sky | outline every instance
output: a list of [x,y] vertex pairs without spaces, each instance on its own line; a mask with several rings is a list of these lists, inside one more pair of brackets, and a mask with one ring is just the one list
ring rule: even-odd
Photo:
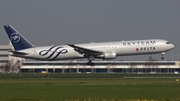
[[[175,48],[165,54],[165,60],[178,60],[180,56],[180,49],[179,45],[180,41],[179,39],[180,35],[180,0],[0,0],[0,40],[0,45],[9,44],[8,38],[2,25],[11,25],[27,39],[36,46],[59,45],[71,43],[80,43],[99,42],[114,41],[129,40],[152,39],[164,39],[169,41],[175,45]],[[122,60],[148,60],[149,56],[151,56],[156,59],[160,61],[161,54],[156,54],[154,55],[126,56],[120,57],[117,59]]]

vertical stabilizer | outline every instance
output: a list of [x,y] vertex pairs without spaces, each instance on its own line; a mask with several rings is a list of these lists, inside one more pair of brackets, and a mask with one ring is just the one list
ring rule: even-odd
[[28,48],[32,48],[34,46],[25,38],[17,31],[10,25],[4,25],[4,27],[6,31],[6,33],[7,33],[10,40],[15,50],[16,51],[26,49]]

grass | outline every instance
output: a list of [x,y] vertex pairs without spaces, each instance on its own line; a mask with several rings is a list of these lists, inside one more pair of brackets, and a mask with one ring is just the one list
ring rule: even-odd
[[[135,100],[172,100],[172,101],[176,100],[180,100],[179,91],[180,93],[180,83],[175,82],[175,79],[180,77],[180,75],[146,75],[128,74],[130,75],[124,74],[0,74],[0,101],[67,101],[100,101],[105,100],[103,101],[124,100],[128,101]],[[157,78],[135,78],[137,77],[159,77]],[[131,78],[123,78],[125,77],[133,77]],[[162,76],[167,78],[161,78]],[[173,77],[169,79],[168,77]]]

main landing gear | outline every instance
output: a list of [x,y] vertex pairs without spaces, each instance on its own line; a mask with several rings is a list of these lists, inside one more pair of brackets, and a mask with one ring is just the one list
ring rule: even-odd
[[87,66],[88,65],[94,66],[96,64],[91,62],[93,61],[91,60],[94,60],[94,56],[90,56],[88,60],[90,61],[87,62]]
[[91,60],[89,60],[87,63],[87,65],[94,66],[96,64],[91,62],[93,61]]
[[164,59],[165,52],[162,52],[162,55],[161,60],[165,60]]

